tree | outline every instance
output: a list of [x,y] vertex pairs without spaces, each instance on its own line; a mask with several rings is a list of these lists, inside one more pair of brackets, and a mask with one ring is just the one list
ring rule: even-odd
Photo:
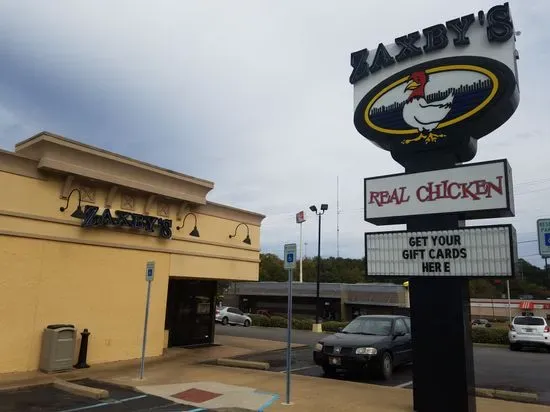
[[500,298],[500,294],[496,286],[486,279],[481,278],[479,279],[474,279],[469,281],[470,297],[473,298]]
[[275,254],[267,253],[269,254],[261,254],[260,258],[259,281],[286,281],[287,279],[283,265],[283,261]]

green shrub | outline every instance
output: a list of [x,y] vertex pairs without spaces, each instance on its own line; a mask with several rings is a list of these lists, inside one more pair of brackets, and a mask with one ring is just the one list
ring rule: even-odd
[[252,325],[256,326],[269,327],[271,326],[270,318],[267,317],[267,316],[255,314],[249,314],[251,315],[247,315],[251,318],[252,322]]
[[268,326],[282,328],[286,328],[287,326],[287,319],[284,318],[280,316],[272,316],[270,319],[270,325]]
[[500,344],[506,345],[509,343],[508,336],[508,330],[499,328],[472,328],[472,341],[475,343]]
[[339,328],[344,328],[349,323],[347,322],[331,321],[327,321],[322,323],[322,327],[323,331],[332,332],[337,332]]
[[[508,338],[508,330],[503,328],[472,328],[472,341],[475,343],[498,344],[506,345],[509,343]],[[287,318],[280,316],[273,316],[270,318],[264,315],[250,314],[253,326],[287,328]],[[302,330],[312,330],[313,320],[299,317],[293,317],[292,322],[293,329]],[[327,321],[322,323],[323,331],[328,332],[337,332],[339,328],[344,328],[349,322]]]
[[293,329],[304,330],[310,330],[312,329],[313,321],[309,319],[297,319],[293,317],[292,321]]

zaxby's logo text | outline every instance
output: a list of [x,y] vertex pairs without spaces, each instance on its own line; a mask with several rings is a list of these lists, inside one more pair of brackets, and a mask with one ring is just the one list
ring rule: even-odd
[[480,10],[477,18],[472,14],[429,27],[424,30],[396,38],[394,44],[386,45],[380,43],[375,50],[363,49],[351,54],[352,73],[349,81],[354,85],[355,107],[354,123],[359,132],[382,148],[395,152],[421,151],[464,143],[471,146],[470,139],[477,139],[491,132],[505,122],[515,110],[519,101],[519,91],[517,84],[515,34],[508,3],[490,8],[487,14]]
[[125,227],[133,229],[142,230],[149,232],[153,232],[158,228],[159,236],[165,239],[170,239],[172,235],[172,220],[149,216],[118,210],[114,212],[114,217],[109,209],[104,209],[102,213],[98,214],[99,208],[95,206],[86,205],[81,225],[83,227],[95,227],[106,226]]

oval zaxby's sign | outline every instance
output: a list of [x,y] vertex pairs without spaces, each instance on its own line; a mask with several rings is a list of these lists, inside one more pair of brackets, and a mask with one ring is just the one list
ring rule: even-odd
[[354,84],[355,104],[354,122],[358,131],[383,149],[401,153],[424,151],[465,143],[474,149],[460,161],[471,160],[475,152],[475,143],[471,144],[471,139],[479,139],[502,125],[514,113],[519,101],[519,91],[517,86],[515,36],[507,4],[490,9],[486,18],[483,12],[478,13],[477,23],[473,14],[425,29],[422,37],[419,32],[396,38],[394,44],[386,45],[380,44],[377,49],[370,51],[364,49],[352,54],[353,71],[349,80]]

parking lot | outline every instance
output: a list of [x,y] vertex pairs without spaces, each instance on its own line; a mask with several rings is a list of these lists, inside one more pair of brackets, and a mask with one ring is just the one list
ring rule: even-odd
[[[522,392],[529,392],[538,394],[540,403],[550,405],[550,354],[543,350],[512,352],[506,347],[494,347],[474,346],[475,377],[476,387],[483,388]],[[292,374],[323,377],[323,370],[313,363],[312,348],[316,342],[328,334],[318,334],[308,331],[296,330],[292,333],[293,343],[307,345],[308,347],[293,350],[292,365]],[[278,328],[216,326],[216,333],[261,339],[286,341],[286,329]],[[325,377],[327,379],[342,379],[387,386],[412,388],[412,369],[410,365],[396,369],[391,380],[385,381],[377,379],[346,375],[339,375],[333,378]],[[271,366],[270,371],[283,373],[286,367],[286,358],[285,351],[274,351],[260,354],[239,357],[244,360],[261,361],[269,362]]]
[[88,411],[101,412],[169,412],[198,410],[195,406],[178,403],[159,397],[149,395],[133,390],[119,387],[115,385],[87,379],[83,379],[71,382],[91,387],[108,390],[110,394],[110,399],[96,400],[71,394],[60,389],[55,388],[52,384],[28,387],[20,389],[0,392],[0,412],[84,412]]

